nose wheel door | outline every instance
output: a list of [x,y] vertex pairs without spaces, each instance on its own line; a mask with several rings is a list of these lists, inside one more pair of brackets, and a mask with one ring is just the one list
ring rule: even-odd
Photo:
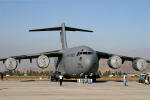
[[79,56],[77,66],[78,66],[78,70],[79,69],[83,68],[82,62],[83,58],[82,56]]

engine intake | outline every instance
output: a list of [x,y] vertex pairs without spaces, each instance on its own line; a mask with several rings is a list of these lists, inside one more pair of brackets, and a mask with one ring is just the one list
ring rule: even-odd
[[50,62],[49,58],[45,55],[40,55],[42,56],[39,56],[37,60],[37,64],[39,68],[47,68],[48,67]]
[[147,61],[144,59],[139,58],[139,59],[134,60],[132,64],[132,67],[137,71],[142,71],[146,69],[147,67]]
[[15,70],[17,67],[17,63],[16,59],[12,58],[8,58],[7,60],[6,58],[5,65],[6,69],[11,70]]
[[117,69],[121,67],[122,63],[122,59],[118,56],[113,56],[109,58],[107,62],[109,66],[110,67],[114,69]]

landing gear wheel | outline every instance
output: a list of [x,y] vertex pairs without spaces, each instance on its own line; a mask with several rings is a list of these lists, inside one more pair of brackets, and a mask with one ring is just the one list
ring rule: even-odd
[[96,78],[92,78],[93,82],[96,82]]
[[59,80],[58,79],[53,77],[52,79],[51,77],[51,82],[55,82]]

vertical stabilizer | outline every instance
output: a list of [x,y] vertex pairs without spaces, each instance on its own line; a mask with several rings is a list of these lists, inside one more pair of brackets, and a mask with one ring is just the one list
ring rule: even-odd
[[62,47],[63,50],[67,48],[66,33],[65,28],[65,23],[62,23],[61,25],[62,29],[60,33],[60,35]]

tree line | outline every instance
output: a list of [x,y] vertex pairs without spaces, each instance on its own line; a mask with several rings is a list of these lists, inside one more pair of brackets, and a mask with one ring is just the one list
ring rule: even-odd
[[[48,76],[52,74],[54,72],[50,71],[37,71],[29,70],[25,72],[23,72],[18,70],[15,70],[11,71],[7,71],[3,72],[4,75],[17,76]],[[2,73],[1,71],[0,74]]]
[[100,71],[99,70],[96,74],[100,76],[110,76],[108,75],[118,76],[127,75],[127,73],[122,73],[121,71],[117,72],[111,72],[110,70],[108,71],[107,71],[103,73]]
[[[17,76],[49,76],[53,74],[53,71],[38,71],[28,70],[25,72],[23,72],[18,70],[14,70],[12,71],[7,71],[3,72],[4,75]],[[126,76],[126,73],[118,72],[111,72],[110,70],[108,71],[107,71],[103,73],[100,71],[97,72],[96,75],[103,76],[107,76],[111,75],[116,76],[120,76],[125,74]],[[2,73],[1,71],[0,74]]]

